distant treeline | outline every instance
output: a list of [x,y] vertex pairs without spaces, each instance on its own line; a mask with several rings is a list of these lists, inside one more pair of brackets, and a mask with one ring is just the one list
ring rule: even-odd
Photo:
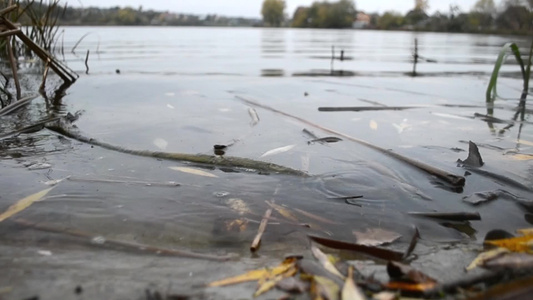
[[[533,0],[502,0],[497,9],[493,0],[478,0],[470,12],[461,12],[457,6],[451,6],[447,13],[437,12],[432,15],[427,14],[428,0],[415,0],[415,5],[413,9],[405,14],[389,11],[382,14],[366,14],[356,10],[355,2],[351,0],[340,0],[336,2],[314,2],[310,7],[298,7],[290,19],[286,17],[284,0],[265,0],[263,8],[263,16],[266,23],[259,19],[218,16],[214,14],[201,16],[197,15],[149,10],[144,10],[142,6],[137,8],[128,7],[96,8],[98,7],[79,8],[64,6],[59,15],[58,21],[59,25],[83,25],[174,26],[261,26],[265,24],[273,26],[316,28],[361,28],[391,30],[413,30],[447,32],[471,32],[516,33],[527,34],[533,32]],[[19,1],[21,9],[30,2],[35,9],[41,9],[46,10],[46,1]],[[281,14],[281,18],[266,18],[266,12]],[[277,9],[265,10],[267,5],[277,5]],[[24,24],[25,20],[21,18],[20,22]],[[64,2],[57,0],[51,0],[57,2]]]

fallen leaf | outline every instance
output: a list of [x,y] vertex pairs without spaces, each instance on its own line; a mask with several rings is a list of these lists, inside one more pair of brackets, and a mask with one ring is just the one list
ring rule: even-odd
[[30,206],[35,202],[37,202],[41,200],[45,195],[53,189],[53,187],[41,191],[37,193],[33,194],[18,201],[14,204],[9,207],[6,211],[1,214],[0,215],[0,222],[1,222],[24,210]]
[[518,229],[516,232],[519,234],[526,236],[533,236],[533,228],[528,228],[530,229]]
[[391,278],[395,279],[408,280],[409,282],[421,284],[431,283],[435,284],[437,281],[429,276],[419,271],[408,265],[402,264],[403,263],[389,261],[387,265],[387,272]]
[[524,253],[509,253],[504,255],[499,256],[485,262],[482,267],[486,269],[493,270],[499,270],[504,269],[516,271],[521,270],[533,270],[533,255]]
[[308,285],[303,281],[300,279],[293,277],[286,277],[276,283],[276,288],[283,291],[290,293],[303,293],[308,290]]
[[257,125],[260,120],[258,115],[255,109],[253,108],[248,108],[248,112],[252,120],[250,124],[252,127],[256,125]]
[[514,158],[513,159],[521,161],[532,160],[533,160],[533,155],[531,154],[516,154],[510,157]]
[[157,147],[162,150],[165,150],[167,148],[168,144],[169,143],[165,140],[161,138],[156,138],[153,142],[153,144]]
[[533,253],[533,235],[528,234],[523,236],[504,239],[494,240],[485,240],[484,243],[499,247],[505,248],[513,252],[528,253]]
[[324,297],[324,299],[329,300],[338,300],[339,298],[340,289],[338,285],[336,283],[329,279],[325,277],[317,276],[313,276],[313,280],[316,285],[316,291],[318,295]]
[[488,261],[500,256],[506,253],[509,253],[509,250],[505,248],[496,248],[489,251],[484,252],[478,255],[466,268],[467,271],[470,271],[478,267],[483,265]]
[[377,246],[394,242],[402,236],[397,233],[379,228],[367,228],[364,232],[352,231],[352,232],[356,238],[356,243],[361,245],[370,246]]
[[292,267],[282,274],[275,276],[274,278],[268,279],[263,282],[260,280],[258,288],[254,294],[254,297],[257,297],[265,293],[270,290],[276,286],[278,282],[285,278],[291,278],[298,272],[297,268],[293,265]]
[[477,145],[473,142],[469,140],[469,153],[467,159],[463,160],[458,159],[457,161],[460,163],[473,167],[480,167],[484,165],[482,158]]
[[373,295],[373,299],[376,300],[395,300],[399,299],[398,294],[396,293],[385,291]]
[[337,276],[342,279],[346,278],[337,270],[337,269],[333,264],[326,254],[322,252],[319,248],[314,245],[311,245],[311,250],[313,255],[321,264],[327,271]]
[[378,128],[378,123],[376,121],[372,120],[371,120],[369,124],[370,128],[373,130],[377,130]]
[[365,295],[359,288],[355,283],[353,279],[353,266],[350,266],[348,273],[348,276],[345,281],[343,288],[341,292],[341,299],[344,300],[366,300],[366,296]]
[[281,147],[270,150],[261,155],[260,157],[264,157],[278,154],[289,151],[295,147],[297,145],[290,145],[282,147]]
[[533,142],[532,142],[525,140],[521,139],[517,141],[519,142],[517,143],[524,144],[529,146],[533,146]]
[[284,260],[281,264],[276,267],[271,269],[265,268],[248,272],[244,274],[229,278],[217,281],[212,282],[207,285],[210,287],[217,287],[236,284],[251,281],[268,280],[274,277],[286,272],[295,266],[296,258],[291,258]]
[[178,171],[185,173],[201,176],[214,178],[218,178],[218,176],[214,174],[201,170],[193,168],[183,167],[169,167],[170,169]]

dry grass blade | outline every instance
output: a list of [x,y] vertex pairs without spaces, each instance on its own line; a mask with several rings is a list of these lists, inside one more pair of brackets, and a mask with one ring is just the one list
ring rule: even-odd
[[9,207],[4,213],[0,214],[0,222],[1,222],[24,210],[30,206],[34,203],[39,201],[54,188],[49,188],[39,192],[26,197],[22,199],[21,199],[14,204]]

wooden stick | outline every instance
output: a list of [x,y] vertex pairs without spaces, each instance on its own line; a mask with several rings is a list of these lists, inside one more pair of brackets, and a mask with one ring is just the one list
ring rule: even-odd
[[387,149],[382,148],[368,142],[348,135],[322,126],[316,124],[304,119],[279,110],[248,99],[236,94],[236,98],[248,104],[268,110],[285,116],[296,120],[324,131],[344,138],[352,141],[361,144],[390,156],[421,170],[439,178],[444,181],[454,186],[462,187],[465,183],[465,178],[462,176],[455,175],[426,164],[404,156]]
[[266,228],[269,219],[272,213],[273,208],[268,208],[270,209],[267,209],[260,224],[257,235],[255,237],[250,248],[251,252],[254,252],[258,250],[260,245],[262,236]]
[[6,8],[5,8],[1,10],[0,11],[0,16],[2,16],[18,8],[18,6],[14,4],[15,5],[11,5]]
[[7,30],[0,33],[0,38],[6,37],[10,36],[15,35],[19,32],[20,32],[20,29],[17,29],[13,30]]
[[[191,252],[180,250],[169,249],[146,245],[137,244],[121,241],[109,239],[104,239],[100,244],[92,242],[93,244],[105,246],[105,245],[122,248],[129,250],[152,253],[152,254],[172,256],[193,258],[217,261],[226,261],[234,258],[234,256],[216,256]],[[96,235],[80,231],[67,230],[41,224],[34,223],[24,219],[14,219],[13,222],[19,225],[43,231],[67,235],[92,241]]]

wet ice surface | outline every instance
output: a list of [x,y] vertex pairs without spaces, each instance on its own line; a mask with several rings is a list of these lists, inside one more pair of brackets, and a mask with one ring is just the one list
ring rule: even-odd
[[[225,155],[266,161],[308,172],[309,178],[275,174],[261,175],[174,161],[128,155],[67,139],[47,129],[2,139],[1,169],[2,179],[1,211],[22,198],[49,187],[51,181],[62,179],[43,201],[37,202],[15,217],[69,232],[81,232],[88,236],[162,248],[187,250],[210,255],[236,254],[238,260],[224,263],[180,258],[165,258],[148,253],[114,249],[66,234],[44,232],[5,221],[0,228],[2,265],[7,266],[0,278],[0,287],[13,287],[8,297],[19,299],[38,295],[50,299],[69,294],[79,284],[88,295],[114,294],[142,298],[145,288],[188,294],[202,298],[231,299],[234,294],[252,295],[253,286],[203,290],[201,284],[252,269],[276,264],[288,253],[308,253],[307,233],[355,242],[354,231],[378,228],[398,233],[403,236],[389,247],[405,251],[417,226],[422,239],[415,252],[420,258],[413,263],[434,277],[452,279],[474,256],[486,232],[492,229],[513,230],[531,226],[526,216],[531,212],[533,168],[527,155],[533,154],[533,133],[528,112],[522,127],[518,124],[501,133],[506,124],[491,124],[474,115],[488,113],[483,99],[488,76],[422,77],[386,77],[362,76],[350,78],[310,77],[272,78],[207,75],[203,76],[153,73],[144,74],[125,68],[120,75],[102,71],[111,63],[105,61],[97,63],[96,75],[82,76],[63,99],[65,112],[84,111],[75,123],[86,136],[131,149],[211,155],[215,144],[231,145]],[[464,175],[466,170],[456,164],[457,159],[466,159],[469,139],[478,144],[485,164],[481,169],[503,176],[504,181],[471,171],[463,191],[452,191],[444,187],[434,178],[397,160],[348,139],[335,143],[308,143],[312,138],[302,131],[307,129],[319,137],[336,136],[323,127],[362,140],[458,175]],[[508,100],[497,100],[494,117],[509,121],[513,116],[521,84],[517,79],[505,78],[500,81],[499,94]],[[482,220],[459,225],[412,217],[405,213],[414,212],[480,212]],[[296,220],[274,211],[257,255],[250,255],[249,248],[263,214],[270,207],[265,201],[272,201],[292,212]],[[519,197],[519,201],[504,198],[475,206],[463,201],[463,197],[479,192],[502,189]],[[318,107],[344,107],[349,106],[412,106],[417,108],[396,111],[320,112]],[[308,121],[312,124],[243,102],[237,96],[254,101]],[[1,120],[4,133],[18,128],[22,115]],[[195,168],[218,177],[206,177],[174,170],[169,167]],[[42,98],[33,104],[33,117],[39,119],[44,108]],[[442,265],[431,258],[448,256],[457,258]],[[334,197],[363,196],[352,201],[352,205]],[[254,109],[259,119],[256,125],[249,109]],[[46,287],[52,284],[58,288],[53,291]]]

